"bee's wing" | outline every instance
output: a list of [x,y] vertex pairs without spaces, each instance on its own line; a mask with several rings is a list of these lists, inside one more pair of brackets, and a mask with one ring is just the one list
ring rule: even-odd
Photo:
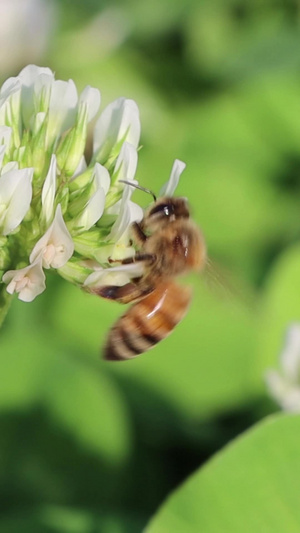
[[218,263],[210,258],[207,258],[204,271],[201,273],[210,292],[219,299],[223,300],[227,302],[234,302],[239,303],[249,310],[253,310],[256,304],[255,295],[250,291],[248,286],[241,279],[233,278],[232,273],[222,265],[222,266]]
[[182,287],[171,281],[160,284],[155,290],[138,302],[131,306],[128,310],[116,323],[110,331],[105,349],[104,357],[108,360],[120,361],[133,358],[149,350],[171,333],[175,326],[182,320],[188,309],[191,299],[191,291],[189,287]]

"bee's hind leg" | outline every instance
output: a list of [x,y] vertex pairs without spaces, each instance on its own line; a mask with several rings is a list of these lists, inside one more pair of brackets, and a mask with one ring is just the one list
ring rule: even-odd
[[103,298],[113,300],[125,304],[136,301],[142,298],[153,291],[153,287],[142,288],[135,284],[130,282],[125,285],[121,286],[109,286],[109,285],[91,289],[90,293],[91,292]]
[[154,254],[144,253],[138,252],[133,256],[129,257],[122,260],[118,259],[114,259],[108,258],[109,263],[119,263],[123,265],[130,264],[138,262],[144,262],[148,265],[151,265],[156,259],[156,255]]
[[139,262],[144,262],[148,265],[151,265],[156,260],[156,256],[155,254],[143,253],[137,252],[134,256],[126,258],[120,262],[124,265]]

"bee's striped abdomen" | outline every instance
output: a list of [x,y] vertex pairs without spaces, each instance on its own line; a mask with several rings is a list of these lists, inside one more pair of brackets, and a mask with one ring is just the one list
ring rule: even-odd
[[184,316],[188,308],[191,298],[191,292],[189,288],[180,286],[173,282],[166,282],[157,286],[157,288],[147,296],[129,308],[127,312],[118,320],[110,332],[105,350],[105,358],[108,360],[125,360],[133,358],[150,349],[167,336],[181,320]]

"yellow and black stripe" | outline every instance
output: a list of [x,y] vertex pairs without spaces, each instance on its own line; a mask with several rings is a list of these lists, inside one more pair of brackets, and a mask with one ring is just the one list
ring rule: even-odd
[[135,357],[147,351],[156,345],[160,341],[170,334],[174,328],[183,318],[188,308],[191,298],[191,292],[189,288],[180,286],[173,282],[169,281],[158,286],[154,291],[138,302],[131,306],[128,310],[117,322],[110,332],[106,346],[104,355],[105,359],[117,361],[127,360]]

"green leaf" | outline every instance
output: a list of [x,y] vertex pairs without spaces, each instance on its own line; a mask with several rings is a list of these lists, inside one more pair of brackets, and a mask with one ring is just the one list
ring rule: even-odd
[[145,530],[145,533],[165,533],[174,532],[196,533],[200,532],[211,533],[252,533],[256,531],[267,533],[298,533],[300,528],[299,484],[300,474],[299,448],[300,432],[300,416],[276,416],[267,419],[235,441],[219,453],[185,483],[166,501]]

